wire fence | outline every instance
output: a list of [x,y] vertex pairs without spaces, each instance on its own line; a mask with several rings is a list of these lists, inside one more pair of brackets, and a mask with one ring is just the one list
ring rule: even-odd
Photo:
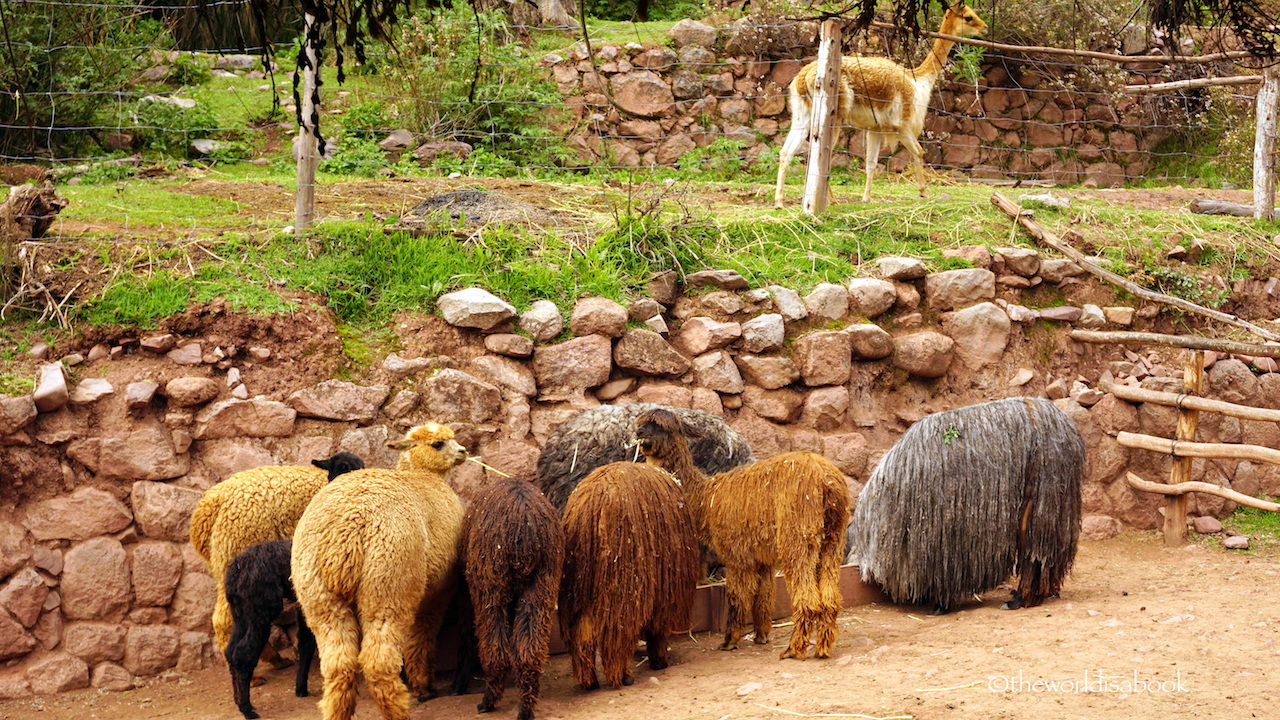
[[[465,12],[404,21],[395,49],[373,53],[339,85],[325,68],[321,130],[329,143],[318,185],[322,219],[398,214],[430,194],[486,176],[596,183],[616,176],[755,184],[761,203],[770,201],[779,147],[790,125],[787,85],[815,53],[814,25],[745,18],[698,43],[706,35],[628,31],[618,23],[590,27],[594,58],[572,32],[527,32]],[[273,69],[231,47],[176,50],[171,13],[186,12],[184,4],[19,0],[0,13],[0,177],[10,183],[47,175],[74,200],[44,242],[77,244],[126,235],[130,242],[164,243],[282,228],[290,223],[294,154],[293,43],[277,42]],[[1112,186],[1157,183],[1248,189],[1254,85],[1180,89],[1136,95],[1132,85],[1254,73],[1225,59],[1198,65],[1108,61],[958,46],[930,98],[922,143],[930,170],[957,180]],[[910,67],[924,58],[928,45],[875,28],[867,35],[845,37],[845,53],[887,54]],[[837,183],[861,183],[862,133],[850,132],[836,160]],[[1207,33],[1177,41],[1181,53],[1231,50],[1229,34]],[[1131,31],[1107,49],[1141,58],[1163,45]],[[909,157],[903,150],[883,161],[892,172],[905,170]],[[55,22],[84,15],[76,32],[65,32]],[[788,193],[796,199],[802,171],[793,168]],[[232,17],[245,3],[226,0]]]

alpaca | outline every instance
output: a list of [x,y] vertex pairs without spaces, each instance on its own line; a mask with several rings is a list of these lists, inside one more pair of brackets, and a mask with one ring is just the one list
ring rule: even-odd
[[[252,720],[259,717],[250,700],[250,688],[253,671],[269,637],[271,625],[283,610],[286,600],[295,601],[296,596],[289,578],[292,541],[281,540],[254,544],[237,556],[227,567],[224,586],[233,621],[233,628],[225,653],[232,679],[234,701],[246,719]],[[316,649],[316,641],[300,612],[298,618],[295,693],[299,698],[308,696],[308,675]]]
[[689,409],[668,407],[650,403],[635,403],[618,405],[605,405],[578,413],[557,427],[545,444],[537,460],[538,484],[552,504],[562,513],[570,495],[579,482],[596,468],[614,462],[641,459],[634,447],[635,418],[645,411],[664,408],[676,414],[686,425],[699,431],[704,436],[690,444],[694,461],[704,472],[717,473],[751,461],[751,450],[746,438],[731,428],[720,418],[707,412]]
[[736,649],[749,624],[754,626],[756,644],[767,644],[772,622],[775,566],[781,566],[792,601],[795,630],[783,658],[804,658],[811,634],[815,640],[815,657],[828,658],[837,633],[836,621],[842,602],[839,586],[839,570],[844,551],[844,530],[849,518],[849,495],[846,477],[832,463],[816,453],[787,452],[708,478],[691,461],[687,438],[698,435],[669,412],[654,409],[638,417],[636,434],[647,461],[672,473],[682,485],[699,541],[713,548],[726,567],[727,628],[722,650]]
[[1019,575],[1018,587],[1007,607],[1034,606],[1057,594],[1074,561],[1081,521],[1081,486],[1085,465],[1085,445],[1071,418],[1045,398],[1009,398],[929,415],[910,427],[883,458],[860,493],[850,530],[849,561],[858,564],[864,576],[877,581],[895,603],[932,604],[943,613],[975,595],[995,589],[1013,574]]
[[[883,142],[891,153],[900,142],[911,153],[917,183],[922,198],[926,187],[923,169],[923,149],[918,142],[931,94],[955,41],[937,38],[929,54],[919,66],[908,69],[886,58],[859,56],[842,57],[838,89],[838,103],[832,145],[838,146],[842,127],[865,129],[865,182],[862,201],[869,202],[871,186]],[[812,106],[818,63],[813,62],[803,68],[791,83],[789,104],[792,120],[791,128],[781,148],[774,206],[783,207],[784,182],[791,159],[808,138],[813,117]],[[939,34],[956,36],[982,36],[986,31],[986,23],[969,7],[962,3],[946,9]],[[835,200],[828,185],[829,199]]]
[[520,693],[518,720],[532,720],[539,699],[541,674],[547,660],[550,636],[564,560],[564,537],[557,511],[535,486],[521,479],[498,479],[481,492],[471,504],[464,519],[461,547],[465,576],[475,614],[479,654],[488,686],[477,710],[490,713],[502,696],[506,675],[514,669]]
[[386,445],[403,452],[395,470],[372,469],[350,472],[321,489],[298,521],[292,555],[293,580],[301,608],[316,636],[325,688],[320,705],[325,720],[351,720],[355,710],[357,673],[362,671],[380,713],[388,720],[407,720],[410,695],[400,677],[402,665],[411,689],[422,699],[434,696],[432,673],[436,636],[458,576],[457,559],[463,512],[460,500],[447,483],[447,473],[468,456],[450,428],[433,422],[409,429],[404,438]]
[[190,541],[194,549],[206,562],[218,586],[212,618],[214,638],[218,649],[225,651],[232,632],[232,616],[226,599],[224,582],[227,565],[239,554],[256,543],[290,538],[299,519],[314,495],[327,483],[342,473],[364,467],[364,461],[353,453],[341,452],[325,460],[312,460],[312,466],[265,466],[238,472],[207,490],[198,501],[190,519]]
[[628,666],[640,637],[645,637],[650,668],[657,671],[669,666],[668,635],[687,627],[697,581],[698,551],[693,526],[671,474],[644,464],[621,462],[599,467],[582,480],[570,496],[564,514],[566,555],[560,594],[560,618],[567,637],[575,677],[585,690],[599,688],[594,659],[598,648],[606,682],[614,688],[633,683]]

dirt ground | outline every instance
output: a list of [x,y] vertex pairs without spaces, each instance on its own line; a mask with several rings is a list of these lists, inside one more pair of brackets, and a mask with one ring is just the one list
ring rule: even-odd
[[[840,638],[830,660],[782,661],[777,656],[789,638],[790,626],[778,627],[771,648],[748,647],[731,653],[716,651],[717,637],[681,637],[674,645],[674,665],[660,673],[639,667],[634,687],[584,692],[572,683],[567,655],[554,656],[548,666],[538,716],[545,720],[615,718],[765,718],[810,717],[1017,720],[1034,718],[1156,720],[1171,717],[1229,719],[1275,717],[1280,609],[1272,602],[1280,575],[1280,554],[1224,551],[1218,543],[1199,541],[1181,549],[1166,550],[1157,534],[1128,533],[1110,540],[1084,543],[1062,596],[1038,608],[1007,612],[998,608],[1008,592],[991,592],[979,602],[945,616],[930,616],[921,608],[869,604],[842,613]],[[189,676],[158,679],[125,694],[82,691],[27,700],[0,702],[0,717],[9,720],[81,719],[126,720],[234,720],[240,716],[232,703],[226,669],[218,666]],[[292,696],[291,669],[270,672],[267,684],[253,691],[255,705],[264,718],[290,720],[320,717],[314,699]],[[479,694],[435,699],[412,708],[412,719],[473,717]],[[373,720],[380,717],[366,693],[358,704],[357,719]],[[514,717],[515,695],[509,688],[495,716]],[[313,670],[313,688],[319,689],[319,673]]]

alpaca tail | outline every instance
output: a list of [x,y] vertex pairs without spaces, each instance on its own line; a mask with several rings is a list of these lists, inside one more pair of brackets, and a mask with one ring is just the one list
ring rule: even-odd
[[221,495],[217,493],[206,492],[201,498],[193,512],[190,519],[190,541],[194,549],[208,563],[210,558],[212,532],[219,513]]

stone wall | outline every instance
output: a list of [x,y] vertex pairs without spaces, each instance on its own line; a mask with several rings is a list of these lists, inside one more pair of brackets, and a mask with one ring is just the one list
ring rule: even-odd
[[[1087,442],[1089,463],[1084,495],[1086,537],[1158,525],[1158,499],[1128,489],[1126,470],[1154,479],[1168,474],[1168,458],[1121,448],[1113,438],[1123,429],[1171,437],[1177,419],[1174,408],[1130,404],[1097,389],[1105,380],[1169,391],[1181,386],[1176,355],[1075,344],[1066,336],[1072,327],[1148,329],[1161,320],[1158,306],[1112,306],[1114,295],[1068,261],[1045,259],[1027,248],[957,250],[976,267],[929,274],[916,259],[882,258],[845,283],[820,285],[804,297],[784,287],[751,288],[733,271],[703,271],[679,284],[672,273],[653,278],[646,297],[625,307],[604,298],[582,298],[566,323],[556,306],[543,300],[520,310],[476,287],[439,298],[440,316],[405,317],[395,327],[404,348],[436,348],[391,354],[351,380],[264,382],[262,372],[287,362],[283,350],[198,334],[120,338],[47,363],[33,396],[0,397],[0,499],[0,699],[85,687],[128,689],[138,676],[200,668],[217,660],[208,637],[215,582],[187,542],[189,515],[203,490],[237,471],[265,464],[303,464],[341,449],[358,453],[372,466],[391,466],[396,458],[383,444],[409,426],[431,419],[453,422],[464,445],[491,466],[516,476],[533,477],[539,448],[556,426],[576,411],[605,402],[649,401],[701,409],[722,416],[749,439],[758,457],[792,449],[822,452],[840,466],[856,492],[879,458],[910,424],[929,413],[1012,395],[1048,396],[1074,419]],[[1280,375],[1269,359],[1212,358],[1207,395],[1271,408],[1280,405]],[[1280,494],[1280,471],[1253,463],[1196,460],[1194,476],[1251,494]],[[1204,415],[1200,439],[1280,446],[1278,425]],[[465,499],[486,481],[485,469],[468,462],[451,479]],[[1219,515],[1232,507],[1220,498],[1197,495],[1191,501],[1192,514]],[[82,380],[67,383],[68,365]]]
[[[745,39],[744,27],[722,30],[685,20],[670,32],[674,48],[635,43],[594,45],[598,77],[583,45],[574,46],[567,56],[552,53],[543,59],[571,111],[570,141],[586,164],[606,161],[629,167],[675,165],[684,154],[723,138],[743,142],[748,160],[777,149],[789,126],[788,84],[817,51],[812,24],[771,29],[771,34],[793,34],[809,51],[804,59],[763,57],[761,43]],[[1102,81],[1073,77],[1071,83],[1010,58],[998,58],[985,65],[978,83],[959,80],[946,72],[934,92],[922,142],[929,165],[982,178],[1010,177],[1111,186],[1142,175],[1152,166],[1151,148],[1169,136],[1176,125],[1165,116],[1158,98],[1126,95],[1106,90]],[[610,104],[604,92],[606,84],[614,100],[625,109],[649,118],[626,117]],[[888,166],[896,172],[906,168],[907,153],[900,149]],[[862,157],[862,138],[858,132],[849,147],[854,156]],[[848,156],[837,155],[836,165],[848,165]]]

